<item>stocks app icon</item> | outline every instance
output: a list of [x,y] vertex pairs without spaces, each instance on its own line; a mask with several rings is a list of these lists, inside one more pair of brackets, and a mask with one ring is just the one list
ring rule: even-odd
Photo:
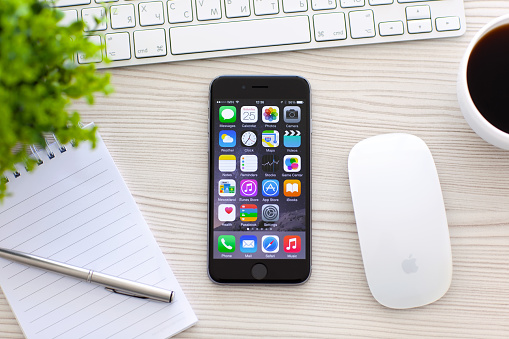
[[273,173],[279,170],[280,159],[278,155],[263,155],[262,157],[262,161],[261,165],[264,172]]
[[275,204],[266,204],[262,206],[262,220],[268,222],[274,222],[279,220],[279,206]]

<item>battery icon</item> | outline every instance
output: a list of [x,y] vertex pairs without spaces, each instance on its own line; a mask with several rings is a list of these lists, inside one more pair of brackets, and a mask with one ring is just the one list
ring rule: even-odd
[[304,101],[296,101],[296,104],[304,104]]

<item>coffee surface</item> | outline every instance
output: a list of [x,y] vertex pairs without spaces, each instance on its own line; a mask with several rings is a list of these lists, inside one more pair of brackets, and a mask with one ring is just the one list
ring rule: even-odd
[[474,48],[470,56],[467,67],[467,81],[470,94],[473,101],[478,110],[492,125],[509,134],[509,24],[494,28],[481,39]]

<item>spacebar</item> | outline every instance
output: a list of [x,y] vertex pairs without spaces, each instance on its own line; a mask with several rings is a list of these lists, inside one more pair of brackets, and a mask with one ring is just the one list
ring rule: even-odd
[[307,43],[311,41],[309,25],[309,20],[307,16],[296,16],[292,17],[253,20],[179,27],[170,28],[170,44],[172,54],[182,54],[226,50],[281,45],[303,43]]

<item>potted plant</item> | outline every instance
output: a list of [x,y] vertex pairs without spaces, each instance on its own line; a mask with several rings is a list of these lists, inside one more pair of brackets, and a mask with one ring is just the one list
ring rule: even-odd
[[36,144],[45,147],[45,133],[54,134],[63,144],[72,140],[77,144],[82,141],[95,141],[95,129],[85,130],[80,127],[80,118],[79,113],[70,109],[71,101],[83,97],[91,105],[94,101],[94,93],[101,92],[108,95],[112,90],[109,81],[109,74],[101,74],[96,72],[94,64],[79,65],[74,60],[78,52],[83,53],[88,57],[98,53],[101,47],[91,43],[83,33],[84,21],[78,21],[66,26],[59,24],[64,15],[48,3],[37,0],[2,0],[0,7],[0,195],[0,201],[6,196],[6,181],[2,174],[15,169],[14,164],[24,162],[28,171],[35,167],[35,161],[27,157],[26,149],[30,145]]

